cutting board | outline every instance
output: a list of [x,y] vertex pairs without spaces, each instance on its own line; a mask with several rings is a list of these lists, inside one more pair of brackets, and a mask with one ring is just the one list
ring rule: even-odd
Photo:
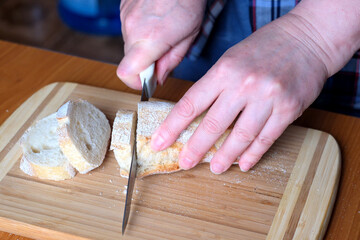
[[17,109],[4,123],[0,129],[0,230],[39,239],[253,239],[321,239],[325,232],[330,217],[336,194],[340,175],[340,150],[333,137],[326,133],[301,127],[290,126],[252,170],[246,173],[241,172],[238,166],[233,166],[225,174],[215,175],[210,172],[208,164],[202,164],[191,170],[165,175],[156,175],[137,180],[134,192],[129,222],[125,235],[121,236],[122,218],[127,180],[119,176],[119,169],[112,152],[108,152],[103,164],[98,168],[85,175],[78,174],[71,180],[59,181],[41,180],[24,174],[19,168],[21,152],[18,142],[24,131],[37,120],[55,112],[66,100],[86,99],[105,113],[111,124],[118,109],[127,109],[136,110],[139,96],[131,94],[71,83],[54,83],[39,90]]

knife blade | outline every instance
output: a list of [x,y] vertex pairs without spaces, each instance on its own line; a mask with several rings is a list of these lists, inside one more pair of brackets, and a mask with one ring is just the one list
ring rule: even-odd
[[[130,212],[132,197],[133,192],[135,183],[137,168],[136,144],[136,137],[134,140],[132,156],[129,173],[125,203],[122,226],[122,235],[124,235],[125,231],[127,225]],[[152,96],[155,91],[157,85],[157,81],[154,75],[155,62],[146,69],[140,73],[140,77],[142,85],[142,92],[140,101],[148,101]]]

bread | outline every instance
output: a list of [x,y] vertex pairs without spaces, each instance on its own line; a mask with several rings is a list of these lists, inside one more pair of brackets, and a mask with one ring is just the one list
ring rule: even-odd
[[[140,102],[138,105],[138,117],[136,133],[137,143],[137,176],[142,177],[154,174],[169,173],[181,170],[179,164],[179,154],[186,142],[187,142],[194,132],[203,118],[204,114],[196,118],[181,134],[174,144],[165,150],[159,152],[153,151],[150,145],[151,136],[164,120],[174,106],[174,104],[166,102],[154,102]],[[210,162],[214,154],[220,147],[230,132],[228,129],[220,138],[204,157],[201,162]],[[129,169],[131,158],[118,158],[119,154],[114,154],[120,166],[125,166],[121,171],[123,176],[128,176]],[[117,132],[119,128],[114,125],[113,131]]]
[[120,175],[127,178],[130,167],[133,150],[133,145],[135,136],[136,118],[136,112],[128,110],[119,110],[116,115],[113,125],[113,129],[117,129],[114,131],[112,131],[111,143],[110,150],[113,150],[116,159],[120,167]]
[[69,179],[75,176],[76,172],[67,159],[60,148],[58,138],[57,131],[58,124],[55,113],[38,121],[26,131],[20,140],[20,145],[22,149],[23,153],[19,168],[25,173],[31,176],[34,176],[43,179],[56,180],[62,180]]
[[107,147],[109,143],[111,129],[108,121],[105,115],[98,109],[95,106],[84,100],[80,100],[76,101],[69,101],[59,108],[56,114],[59,126],[58,131],[60,147],[72,166],[76,168],[82,175],[101,165],[105,157],[107,151]]

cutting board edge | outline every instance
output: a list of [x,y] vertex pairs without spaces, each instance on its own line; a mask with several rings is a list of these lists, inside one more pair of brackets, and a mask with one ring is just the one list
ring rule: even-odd
[[88,240],[90,239],[59,231],[58,231],[38,226],[35,224],[31,224],[0,216],[0,230],[19,235],[31,238],[37,239],[60,240],[66,239],[81,240]]
[[[297,213],[297,217],[296,225],[291,226],[294,218],[292,214],[289,216],[286,211],[291,210],[291,214],[296,211],[295,207],[293,202],[289,200],[289,197],[284,197],[286,193],[297,187],[303,179],[299,175],[299,171],[293,170],[276,213],[268,234],[266,240],[275,239],[301,239],[302,235],[299,234],[299,229],[302,229],[301,217],[313,212],[306,210]],[[336,155],[331,158],[333,163],[333,175],[335,176],[331,185],[330,183],[330,197],[326,198],[316,199],[320,202],[325,199],[325,210],[317,213],[320,219],[319,220],[314,227],[315,231],[312,230],[313,239],[323,239],[327,229],[335,203],[340,180],[341,174],[341,153],[339,145],[336,140],[331,134],[321,131],[315,129],[307,128],[308,133],[316,134],[319,135],[319,141],[323,141],[324,149],[328,145],[334,148]],[[315,189],[311,189],[312,183],[308,189],[307,196],[301,207],[311,204],[308,200],[308,195],[315,192]],[[296,161],[294,168],[296,168],[296,164],[300,164],[303,159],[301,156],[301,149],[298,158]],[[326,159],[322,157],[322,153],[318,158],[320,163],[326,161]],[[322,169],[314,171],[314,175]],[[319,155],[315,153],[311,156]],[[305,139],[303,145],[307,142]],[[305,173],[311,172],[311,169]],[[310,163],[308,167],[312,167]],[[282,229],[282,231],[278,231],[278,229]],[[324,142],[325,137],[327,142]],[[283,220],[287,217],[287,220]]]

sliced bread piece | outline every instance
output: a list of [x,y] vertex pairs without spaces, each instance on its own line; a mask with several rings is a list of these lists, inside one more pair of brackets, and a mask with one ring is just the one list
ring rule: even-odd
[[65,155],[69,160],[72,166],[74,166],[82,175],[101,165],[105,157],[107,151],[107,147],[109,143],[111,129],[108,121],[105,115],[97,108],[95,106],[84,100],[80,100],[76,101],[69,101],[59,108],[56,115],[59,125],[58,131],[60,147]]
[[20,140],[20,145],[22,149],[23,153],[19,168],[25,173],[31,176],[34,176],[42,179],[57,180],[62,180],[69,179],[75,176],[76,172],[74,168],[70,164],[68,160],[63,153],[59,145],[57,130],[58,124],[55,113],[38,121],[26,131]]
[[133,147],[135,135],[136,119],[136,112],[128,110],[119,110],[116,115],[114,120],[113,127],[110,150],[113,150],[116,159],[120,167],[120,175],[124,177],[128,177],[128,173],[130,168]]
[[[152,150],[150,145],[151,137],[155,131],[165,119],[172,109],[174,105],[173,103],[152,101],[154,102],[140,102],[138,105],[138,117],[136,134],[137,142],[137,162],[138,166],[137,171],[137,177],[144,177],[152,174],[169,173],[181,170],[179,166],[179,154],[185,144],[192,135],[204,116],[204,114],[195,119],[181,134],[174,144],[165,150],[158,152]],[[115,153],[115,156],[120,166],[124,167],[121,171],[121,176],[128,176],[129,168],[131,160],[131,155],[127,155],[130,157],[124,157],[125,153]],[[210,162],[214,154],[220,147],[228,135],[230,131],[227,130],[204,157],[201,162]],[[134,134],[130,132],[130,128],[119,127],[114,124],[113,133],[116,132],[127,135]],[[117,148],[118,151],[122,152],[121,148]]]

